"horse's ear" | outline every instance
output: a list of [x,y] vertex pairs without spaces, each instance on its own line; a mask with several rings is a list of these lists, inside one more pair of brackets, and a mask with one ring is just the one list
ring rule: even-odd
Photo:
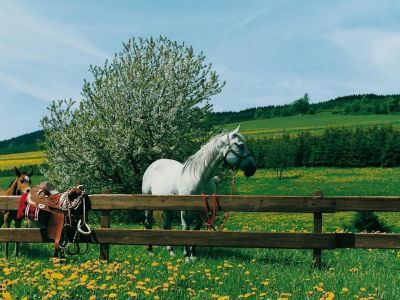
[[236,134],[239,132],[240,126],[239,124],[238,127],[232,132]]
[[15,174],[18,176],[16,177],[20,177],[21,173],[19,169],[16,167],[14,167],[15,171]]

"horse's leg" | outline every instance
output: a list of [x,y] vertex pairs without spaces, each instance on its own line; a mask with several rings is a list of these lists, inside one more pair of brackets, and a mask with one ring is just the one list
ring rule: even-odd
[[[14,220],[15,224],[15,228],[19,228],[21,227],[22,219],[18,219],[16,215],[16,213],[14,214],[13,215]],[[15,244],[14,252],[13,254],[15,257],[18,256],[19,252],[19,247],[20,243],[18,242],[17,242]]]
[[[153,210],[146,210],[145,213],[145,228],[148,229],[152,229],[154,221],[153,214]],[[148,252],[151,254],[153,254],[153,247],[152,245],[148,245],[147,248]]]
[[[182,230],[190,230],[190,225],[191,221],[189,216],[187,215],[190,213],[183,211],[181,211],[181,220]],[[188,262],[190,258],[191,251],[190,246],[185,245],[183,253],[185,260],[186,261]]]
[[[172,226],[172,212],[170,211],[163,211],[162,216],[163,214],[163,229],[166,230],[171,230]],[[170,256],[175,256],[175,254],[172,246],[167,246],[167,251],[169,252]]]
[[[0,228],[4,227],[3,226],[3,224],[5,228],[5,211],[0,211]],[[3,253],[4,257],[6,257],[5,254],[6,253]],[[2,250],[5,252],[5,249]]]
[[[10,228],[11,220],[10,215],[10,211],[5,211],[4,214],[4,218],[3,220],[4,224],[3,224],[5,228]],[[5,258],[8,258],[9,252],[9,244],[7,241],[5,244],[4,253],[3,253]]]
[[[201,216],[200,212],[196,217],[196,219],[195,224],[193,230],[196,230],[199,231],[203,224],[203,221],[201,217]],[[196,260],[197,258],[196,251],[196,247],[194,246],[190,246],[189,251],[190,249],[190,259],[192,260]]]

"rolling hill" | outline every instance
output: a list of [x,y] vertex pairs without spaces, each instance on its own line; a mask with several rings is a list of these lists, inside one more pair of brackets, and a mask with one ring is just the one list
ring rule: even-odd
[[247,136],[254,137],[265,137],[280,134],[284,131],[287,133],[294,134],[304,131],[309,131],[313,133],[317,133],[327,128],[338,127],[374,126],[375,125],[389,125],[400,129],[400,115],[344,115],[325,113],[313,115],[303,115],[254,120],[230,123],[225,125],[225,128],[229,130],[235,128],[240,124],[241,132]]

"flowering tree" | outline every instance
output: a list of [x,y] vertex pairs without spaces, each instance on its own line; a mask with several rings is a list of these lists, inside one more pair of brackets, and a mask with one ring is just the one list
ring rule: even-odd
[[48,108],[49,115],[40,120],[45,132],[45,142],[47,150],[46,162],[43,172],[47,178],[62,188],[79,183],[85,184],[92,190],[106,188],[121,192],[138,192],[143,172],[152,161],[163,157],[181,160],[193,152],[195,148],[214,133],[208,117],[212,109],[210,98],[221,91],[225,83],[220,81],[210,64],[205,63],[205,57],[202,53],[195,55],[193,48],[170,40],[164,37],[154,39],[130,39],[111,62],[106,61],[103,67],[90,66],[93,81],[84,81],[82,94],[83,99],[77,106],[73,100],[53,101]]

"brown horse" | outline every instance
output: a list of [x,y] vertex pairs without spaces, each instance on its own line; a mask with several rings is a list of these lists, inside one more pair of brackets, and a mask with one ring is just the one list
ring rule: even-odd
[[[15,167],[16,178],[10,183],[9,187],[5,190],[0,190],[0,195],[10,196],[15,195],[20,195],[26,192],[29,192],[30,188],[32,172],[22,172]],[[13,219],[16,228],[20,228],[22,220],[16,218],[17,212],[15,211],[0,211],[0,215],[4,216],[0,220],[0,227],[5,226],[3,227],[9,228]],[[17,256],[18,254],[19,243],[15,243],[14,256]],[[7,257],[8,255],[8,243],[6,243],[4,250],[4,256]]]

